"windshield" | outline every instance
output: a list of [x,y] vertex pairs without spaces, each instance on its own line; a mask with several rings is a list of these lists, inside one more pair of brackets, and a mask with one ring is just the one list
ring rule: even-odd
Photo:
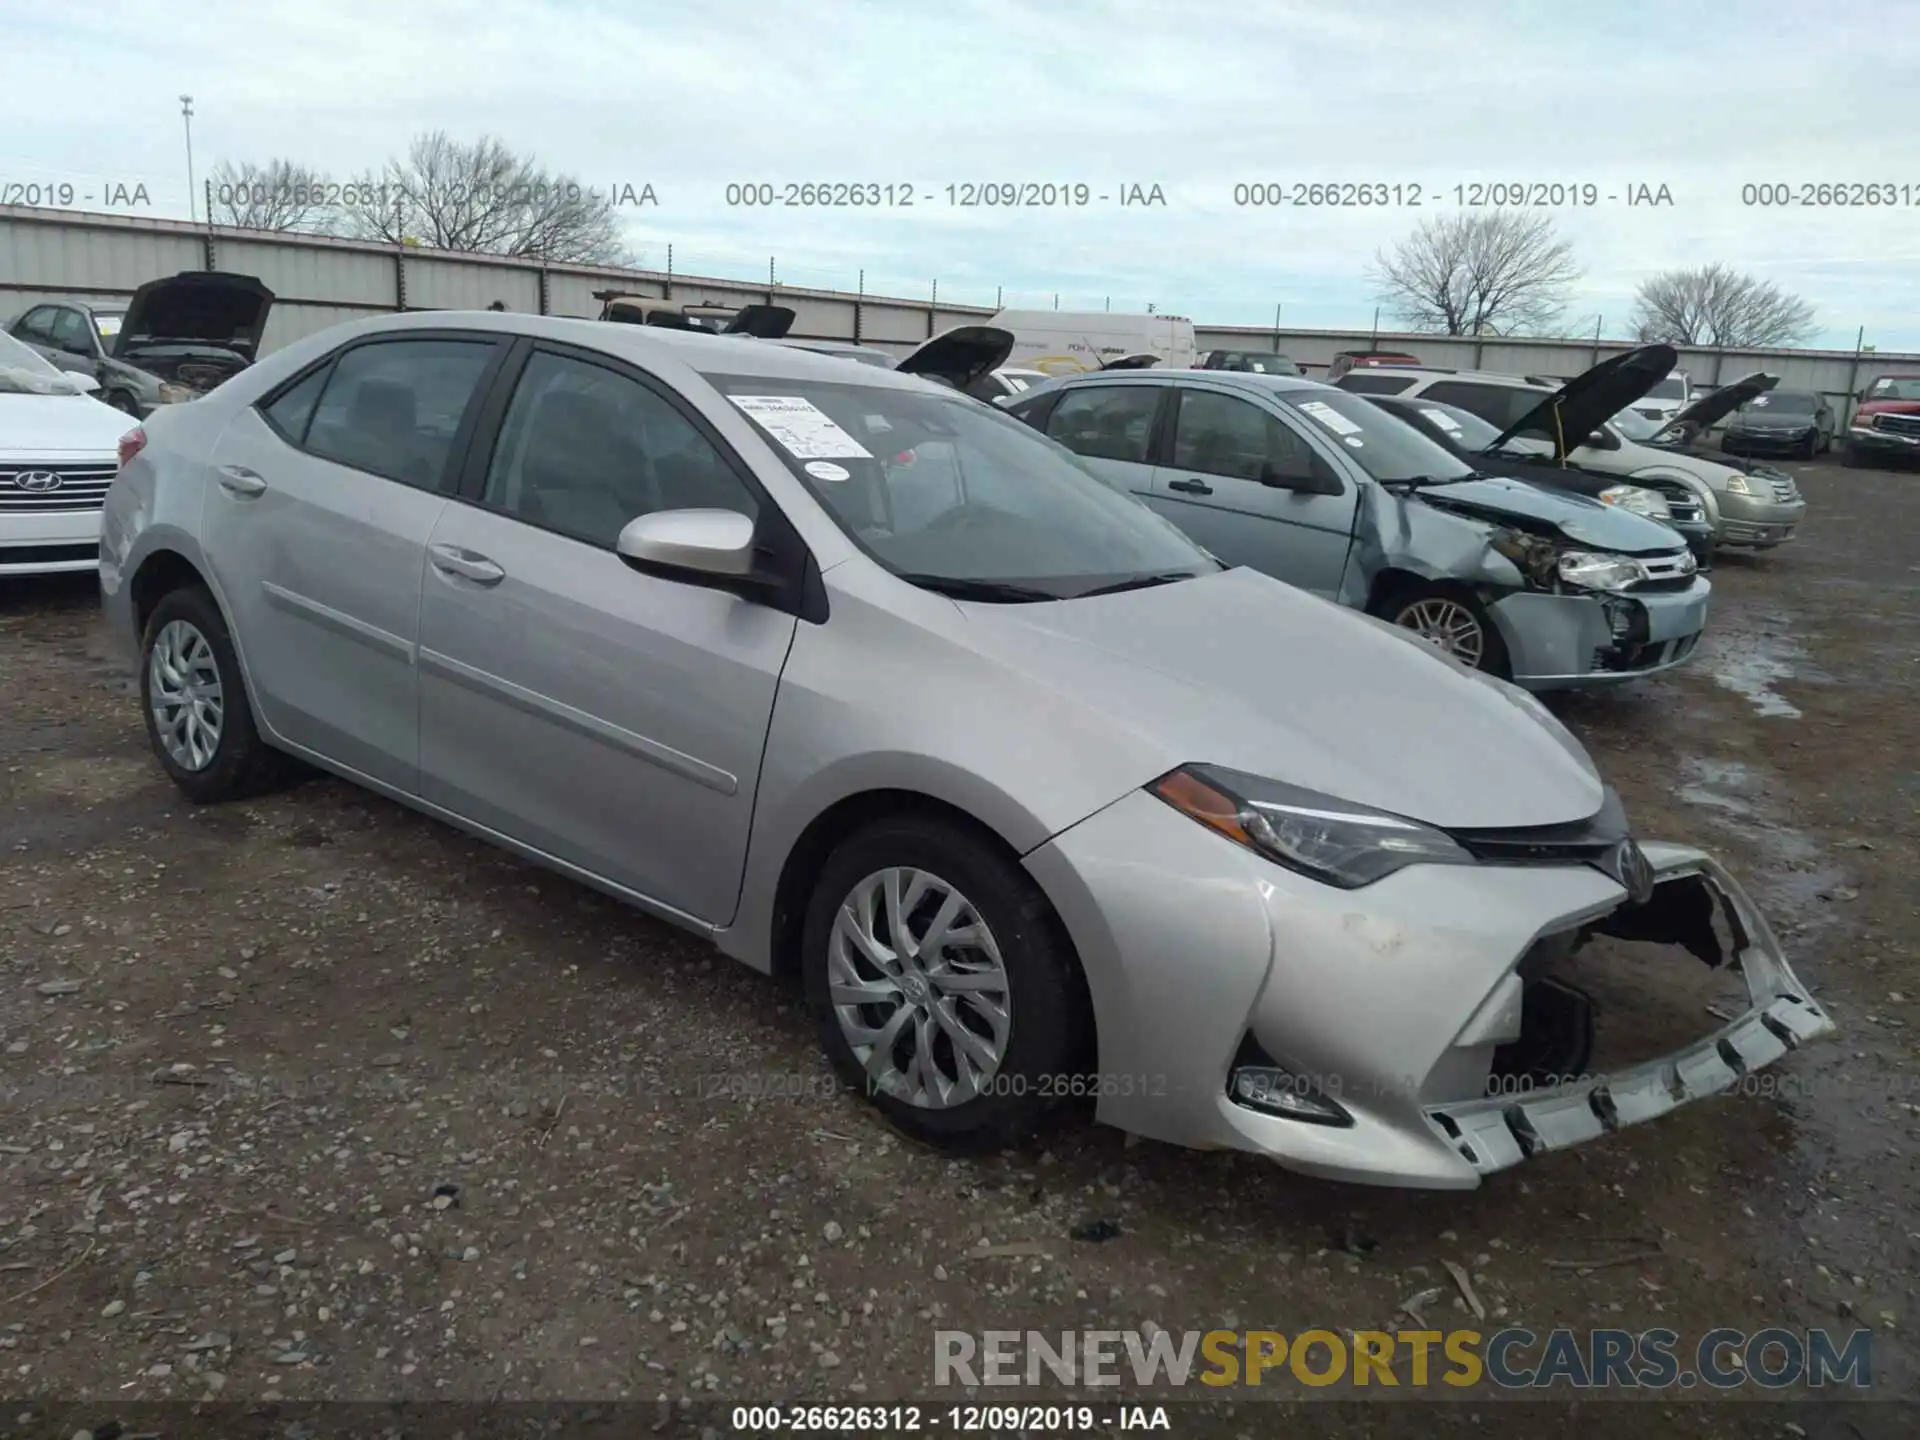
[[1385,482],[1420,480],[1445,481],[1468,478],[1476,473],[1473,468],[1425,436],[1411,424],[1377,406],[1365,397],[1329,387],[1290,391],[1275,398],[1307,418],[1375,479]]
[[988,599],[1066,599],[1132,582],[1213,572],[1221,567],[1171,523],[1100,481],[1069,452],[1008,415],[955,394],[846,382],[710,374],[705,377],[764,433],[770,445],[848,535],[883,567],[927,589]]
[[1646,394],[1644,398],[1651,400],[1661,400],[1682,401],[1686,398],[1684,381],[1680,377],[1670,376],[1656,383]]
[[49,395],[73,395],[86,393],[79,377],[60,370],[32,349],[0,331],[0,393],[19,393]]
[[1635,441],[1649,440],[1664,428],[1665,422],[1653,420],[1632,409],[1625,409],[1613,416],[1608,423],[1628,439]]
[[1868,400],[1920,400],[1920,377],[1884,377],[1875,381],[1867,396]]
[[1740,411],[1745,414],[1762,414],[1775,413],[1799,415],[1813,414],[1817,407],[1816,396],[1807,392],[1775,391],[1754,398],[1741,406]]

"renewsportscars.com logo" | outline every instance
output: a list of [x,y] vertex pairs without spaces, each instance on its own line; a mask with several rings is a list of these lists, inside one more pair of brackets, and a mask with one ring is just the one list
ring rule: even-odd
[[1275,1331],[1194,1331],[1138,1330],[934,1332],[934,1385],[1015,1386],[1027,1385],[1255,1387],[1277,1385],[1466,1389],[1487,1384],[1504,1389],[1663,1390],[1850,1386],[1859,1390],[1871,1387],[1871,1331],[1860,1328],[1837,1337],[1825,1330],[1712,1328],[1689,1345],[1672,1329],[1553,1329],[1541,1334],[1518,1326],[1486,1334],[1472,1330],[1335,1331],[1315,1328],[1291,1336]]

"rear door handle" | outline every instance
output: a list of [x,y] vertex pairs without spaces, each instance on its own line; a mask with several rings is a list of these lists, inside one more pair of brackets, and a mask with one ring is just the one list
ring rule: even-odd
[[433,565],[441,571],[486,586],[497,584],[504,578],[504,570],[485,556],[450,545],[438,544],[429,547],[429,557]]
[[219,484],[230,493],[241,496],[257,496],[266,490],[268,482],[256,472],[242,465],[230,464],[219,467],[218,473]]
[[1169,482],[1169,489],[1189,493],[1206,495],[1213,493],[1213,487],[1206,482],[1196,478],[1191,478]]

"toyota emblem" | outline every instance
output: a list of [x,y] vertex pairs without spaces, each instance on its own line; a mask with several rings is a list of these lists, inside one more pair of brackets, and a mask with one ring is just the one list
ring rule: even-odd
[[44,470],[20,472],[15,478],[15,482],[20,490],[33,493],[44,493],[59,489],[62,484],[62,477],[56,472]]
[[1621,844],[1616,852],[1615,861],[1616,877],[1627,890],[1633,903],[1644,904],[1652,897],[1655,881],[1652,866],[1636,842],[1630,839]]

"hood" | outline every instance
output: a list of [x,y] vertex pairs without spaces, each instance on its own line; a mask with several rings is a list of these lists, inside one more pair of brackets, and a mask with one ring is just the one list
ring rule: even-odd
[[1193,761],[1229,766],[1448,828],[1535,826],[1585,819],[1602,807],[1605,789],[1579,743],[1518,690],[1467,669],[1411,634],[1243,567],[1190,581],[1065,603],[1030,605],[961,604],[979,653],[1040,685],[1097,705],[1100,716],[1144,739],[1167,769]]
[[1684,547],[1684,540],[1671,528],[1659,522],[1588,497],[1511,478],[1485,477],[1448,484],[1424,486],[1413,492],[1412,501],[1537,533],[1548,532],[1570,543],[1611,552],[1636,555],[1667,552]]
[[67,458],[91,460],[117,465],[117,440],[140,422],[87,394],[49,395],[0,392],[0,458],[25,460]]
[[1685,427],[1702,433],[1744,404],[1778,385],[1780,377],[1755,371],[1746,377],[1717,389],[1697,399],[1674,415],[1654,438],[1673,432],[1677,433]]
[[899,372],[942,381],[958,389],[966,389],[1005,364],[1014,347],[1015,337],[1010,330],[981,325],[956,327],[930,339],[897,361],[895,368]]
[[754,304],[743,307],[730,318],[721,330],[722,334],[740,334],[765,339],[777,339],[785,337],[790,331],[797,314],[792,308],[765,304]]
[[1920,413],[1920,400],[1896,399],[1881,399],[1861,402],[1855,412],[1856,416],[1885,413],[1890,414],[1907,414]]
[[166,279],[150,281],[135,290],[114,343],[113,354],[122,358],[145,343],[184,342],[203,344],[256,355],[275,295],[255,276],[213,271],[187,271]]
[[1613,356],[1574,378],[1519,418],[1492,443],[1494,447],[1522,433],[1537,432],[1554,440],[1561,453],[1579,446],[1608,419],[1632,404],[1673,371],[1678,353],[1669,345],[1655,343]]

